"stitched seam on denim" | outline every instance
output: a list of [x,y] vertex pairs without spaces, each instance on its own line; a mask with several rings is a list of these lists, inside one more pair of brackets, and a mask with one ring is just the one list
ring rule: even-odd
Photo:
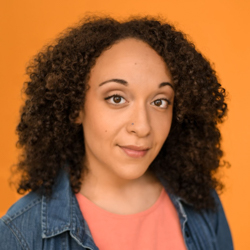
[[[8,223],[12,221],[24,213],[28,210],[32,208],[34,206],[40,203],[41,201],[40,197],[38,200],[33,201],[25,207],[23,208],[19,211],[13,215],[12,216],[8,216],[7,221],[6,219],[5,221],[7,223]],[[6,217],[7,217],[7,216],[3,216]]]
[[184,210],[183,206],[180,199],[177,199],[176,201],[179,208],[180,215],[181,214],[184,218],[184,220],[181,226],[181,229],[184,240],[186,247],[187,248],[188,248],[187,245],[188,247],[185,234],[185,228],[188,218],[187,220],[187,215]]
[[47,231],[46,235],[45,233],[44,236],[47,238],[53,237],[55,236],[63,233],[70,230],[70,228],[67,224],[66,226],[57,227],[52,230]]
[[74,210],[75,206],[73,196],[71,193],[70,200],[70,214],[71,218],[70,219],[73,232],[74,231],[76,230],[76,215]]
[[88,249],[93,250],[93,249],[82,244],[78,239],[79,238],[77,238],[70,232],[71,237],[75,239],[78,244],[86,249]]
[[62,227],[57,227],[53,228],[53,230],[48,229],[47,214],[47,198],[44,196],[43,195],[42,202],[41,216],[42,230],[42,237],[44,238],[53,237],[62,233],[68,230],[70,230],[70,224],[64,225],[60,226]]
[[48,213],[46,213],[47,209],[46,202],[46,198],[44,195],[42,198],[41,216],[42,232],[42,236],[46,236],[44,237],[48,236],[46,235],[47,229],[47,218],[46,214]]
[[66,234],[62,234],[61,237],[62,246],[62,250],[67,250],[66,243],[66,236],[67,238]]
[[5,214],[2,218],[0,218],[6,225],[11,222],[11,218],[7,215],[9,214]]
[[[92,239],[94,238],[92,236],[86,220],[84,218],[84,232]],[[79,205],[76,198],[72,201],[76,202],[74,204],[75,209],[77,207],[80,209]],[[76,218],[76,214],[74,214],[75,216]],[[82,213],[81,211],[80,213]],[[75,204],[76,203],[78,204]]]
[[[79,205],[75,196],[74,195],[74,199],[72,195],[72,209],[74,206],[74,209],[73,215],[75,219],[77,215],[76,216],[76,211],[74,210],[78,209],[80,210]],[[90,230],[87,223],[85,219],[84,220],[84,231],[89,237],[93,239],[92,235],[91,234]],[[75,224],[75,229],[77,229],[77,225]],[[74,220],[75,222],[76,223],[76,219]],[[80,212],[82,215],[81,211]]]
[[13,234],[20,244],[22,248],[22,249],[26,250],[30,250],[27,243],[20,232],[19,231],[13,223],[9,223],[7,224],[2,220],[4,223],[10,230]]

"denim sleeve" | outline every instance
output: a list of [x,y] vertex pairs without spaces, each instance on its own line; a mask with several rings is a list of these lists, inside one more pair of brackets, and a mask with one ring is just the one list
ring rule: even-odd
[[8,227],[0,218],[0,249],[3,250],[19,250],[23,249],[21,246],[21,245],[15,234],[13,232],[10,227]]
[[224,211],[220,200],[217,193],[215,191],[213,195],[214,195],[215,201],[217,205],[217,214],[215,224],[215,232],[217,236],[217,241],[219,248],[219,249],[234,250],[232,238],[230,230]]

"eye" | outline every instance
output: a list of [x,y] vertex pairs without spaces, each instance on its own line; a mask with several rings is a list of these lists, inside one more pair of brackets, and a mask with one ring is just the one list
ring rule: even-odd
[[122,96],[118,95],[114,95],[107,97],[104,99],[109,101],[108,102],[115,105],[119,104],[123,104],[127,102],[126,101]]
[[171,103],[169,100],[165,99],[158,99],[154,101],[150,104],[152,104],[157,107],[164,109],[167,109],[168,107]]

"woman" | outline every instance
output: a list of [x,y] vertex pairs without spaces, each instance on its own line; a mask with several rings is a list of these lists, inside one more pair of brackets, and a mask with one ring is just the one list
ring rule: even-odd
[[28,69],[30,79],[26,84],[25,91],[27,98],[21,112],[21,119],[17,129],[19,137],[18,145],[24,150],[17,168],[22,174],[18,189],[19,193],[32,191],[13,205],[1,220],[1,249],[158,249],[233,249],[230,231],[220,201],[214,189],[222,189],[222,184],[214,175],[220,164],[220,159],[223,153],[220,147],[221,136],[217,126],[226,114],[225,91],[218,82],[214,71],[208,62],[183,35],[167,23],[151,18],[135,18],[125,22],[119,22],[110,18],[87,18],[81,25],[69,30],[52,45],[47,47],[35,57],[33,63]]

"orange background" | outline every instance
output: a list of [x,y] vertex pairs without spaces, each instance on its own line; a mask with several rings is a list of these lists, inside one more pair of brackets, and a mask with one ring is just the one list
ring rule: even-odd
[[17,161],[17,151],[14,146],[17,138],[14,132],[19,118],[19,107],[22,102],[20,91],[25,78],[25,67],[30,58],[40,50],[44,44],[48,43],[65,28],[77,22],[86,12],[110,14],[115,17],[124,17],[134,14],[149,14],[153,15],[160,14],[165,17],[178,28],[186,32],[196,45],[214,65],[222,84],[229,91],[229,113],[225,124],[221,126],[223,140],[222,145],[225,152],[225,157],[231,164],[231,168],[223,170],[222,175],[227,188],[221,197],[231,228],[236,249],[250,249],[250,221],[248,217],[250,202],[250,196],[248,192],[250,185],[249,177],[250,171],[249,157],[250,151],[250,96],[250,78],[249,74],[250,42],[249,28],[250,24],[250,0],[156,0],[152,1],[142,0],[129,0],[125,1],[113,0],[14,0],[0,1],[0,46],[1,50],[0,63],[0,115],[1,119],[0,128],[0,153],[1,157],[0,180],[0,217],[6,212],[9,206],[19,198],[14,189],[9,187],[8,180],[10,173],[10,166]]

